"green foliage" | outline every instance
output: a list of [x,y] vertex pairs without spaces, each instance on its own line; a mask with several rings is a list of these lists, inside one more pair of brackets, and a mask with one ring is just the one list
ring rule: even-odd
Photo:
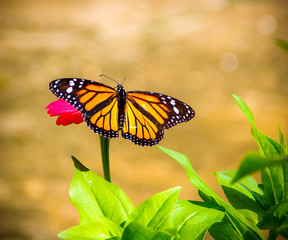
[[173,237],[168,234],[158,231],[142,225],[136,221],[135,222],[131,222],[125,229],[122,238],[122,240],[165,240],[169,240]]
[[276,45],[282,49],[287,53],[288,53],[288,43],[285,41],[281,39],[276,39],[275,44],[276,42]]
[[286,237],[288,237],[288,210],[287,212],[288,206],[288,201],[282,201],[282,202],[272,207],[268,210],[266,211],[258,225],[260,229],[269,229],[273,231]]
[[[189,179],[192,184],[201,192],[200,196],[208,203],[212,204],[215,209],[223,209],[225,216],[222,220],[223,223],[218,223],[218,227],[216,231],[210,232],[215,239],[223,239],[223,236],[226,234],[234,236],[238,236],[234,239],[241,239],[250,237],[252,239],[265,239],[261,232],[256,226],[256,224],[244,218],[245,217],[234,208],[228,204],[221,198],[212,190],[208,186],[196,173],[192,167],[188,158],[182,154],[176,152],[159,146],[157,147],[159,148],[173,158],[182,165],[185,169]],[[225,228],[222,229],[222,226],[226,226]],[[226,230],[222,233],[224,229]]]
[[[191,202],[184,200],[177,200],[181,189],[179,186],[159,193],[151,197],[135,208],[122,190],[118,187],[108,182],[84,166],[74,157],[72,157],[75,167],[75,173],[72,182],[70,192],[70,197],[71,201],[77,209],[79,213],[80,224],[60,233],[58,237],[71,240],[90,239],[116,239],[142,240],[171,239],[202,239],[211,225],[215,222],[221,221],[224,216],[223,211],[211,208],[210,204],[202,205],[197,202]],[[191,227],[197,224],[197,228]]]
[[260,217],[263,211],[263,203],[261,199],[263,195],[263,191],[259,187],[255,179],[250,176],[240,181],[235,184],[231,185],[231,182],[237,171],[223,171],[221,172],[216,172],[214,173],[217,177],[218,182],[221,186],[225,194],[231,205],[241,213],[246,219],[250,221],[254,224],[257,224]]
[[[246,104],[237,96],[233,95],[239,106],[242,111],[248,119],[251,125],[251,133],[258,145],[259,149],[259,154],[262,158],[266,158],[265,163],[261,162],[259,158],[254,155],[248,155],[248,163],[251,163],[251,169],[259,168],[259,165],[264,164],[261,168],[261,179],[263,184],[264,190],[264,200],[267,207],[270,207],[280,202],[287,194],[287,188],[284,179],[288,179],[288,173],[287,164],[280,164],[283,162],[279,162],[279,164],[272,164],[271,163],[272,158],[278,158],[282,156],[287,155],[287,147],[283,145],[286,142],[283,134],[281,131],[280,127],[278,127],[281,142],[279,143],[269,137],[263,133],[255,126],[253,114]],[[243,171],[244,167],[242,165],[245,164],[247,165],[247,158],[239,168],[242,168],[241,173],[242,175],[246,174]],[[246,169],[248,175],[250,173],[248,167]],[[259,164],[254,164],[257,162]],[[272,165],[268,166],[270,164]]]
[[[233,95],[243,113],[249,120],[251,127],[251,133],[254,138],[255,139],[259,149],[259,154],[251,153],[244,158],[234,179],[233,178],[233,183],[257,170],[261,169],[261,178],[262,182],[261,186],[263,190],[263,195],[257,195],[258,203],[260,207],[262,205],[263,213],[258,224],[262,229],[270,229],[269,239],[276,239],[277,235],[280,234],[287,237],[287,230],[281,230],[287,228],[287,221],[277,221],[274,219],[271,227],[271,221],[275,215],[283,217],[281,219],[288,214],[288,205],[286,204],[288,192],[288,160],[286,140],[280,127],[278,124],[279,142],[272,139],[263,133],[255,126],[253,114],[246,104],[238,96]],[[279,44],[282,43],[283,48],[285,43],[280,41]]]
[[72,240],[77,239],[92,239],[90,240],[99,239],[108,239],[112,237],[110,236],[121,236],[122,232],[122,229],[117,225],[114,222],[110,221],[104,217],[98,217],[98,222],[97,220],[81,224],[77,226],[71,228],[58,234],[59,238]]
[[176,239],[182,239],[186,240],[193,239],[203,239],[207,231],[213,224],[222,220],[224,216],[224,212],[220,209],[215,209],[213,205],[208,203],[201,202],[195,201],[177,200],[174,210],[170,213],[161,226],[160,229],[165,229],[174,235],[179,237]]
[[[93,221],[99,216],[103,216],[109,219],[119,225],[124,222],[134,209],[133,205],[129,199],[121,189],[115,185],[111,184],[93,172],[89,170],[84,166],[74,157],[72,157],[75,167],[75,172],[74,177],[72,181],[70,192],[70,197],[71,201],[75,206],[78,210],[79,214],[80,223],[85,223]],[[109,204],[106,202],[109,201]]]
[[159,193],[151,197],[138,206],[128,218],[125,224],[125,226],[135,221],[145,226],[149,227],[153,229],[158,229],[167,216],[173,209],[181,189],[180,186],[172,189]]
[[[70,191],[70,199],[77,209],[79,213],[80,224],[60,233],[58,236],[63,239],[76,240],[80,239],[140,240],[202,240],[208,231],[215,240],[248,239],[265,239],[260,229],[269,229],[269,240],[276,239],[279,234],[288,238],[288,161],[286,140],[279,126],[279,142],[272,139],[260,131],[255,125],[254,117],[247,104],[237,96],[233,95],[240,108],[248,120],[251,126],[251,134],[255,140],[259,149],[258,153],[254,152],[248,153],[243,159],[238,171],[229,171],[215,172],[218,182],[221,186],[229,202],[225,201],[210,188],[197,174],[190,163],[189,159],[183,154],[158,146],[160,150],[167,154],[183,166],[192,185],[197,188],[202,201],[179,200],[180,187],[172,188],[154,195],[135,208],[129,199],[120,188],[105,180],[82,165],[76,158],[72,157],[75,167],[75,172]],[[260,170],[262,183],[258,184],[250,174]]]
[[275,165],[279,165],[283,164],[288,163],[288,156],[278,157],[264,158],[260,156],[256,153],[249,153],[244,157],[235,177],[233,180],[233,183],[246,176],[253,173],[266,167],[270,167]]

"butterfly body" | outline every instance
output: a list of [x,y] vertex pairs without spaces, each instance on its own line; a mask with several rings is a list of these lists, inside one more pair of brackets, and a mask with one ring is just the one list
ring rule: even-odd
[[122,129],[125,123],[125,111],[126,97],[127,95],[122,85],[120,84],[118,84],[117,89],[118,102],[119,106],[118,105],[119,114],[118,118],[119,126],[119,130],[123,130]]
[[145,146],[152,146],[158,143],[163,138],[164,130],[172,127],[177,124],[191,120],[195,114],[194,110],[184,102],[164,94],[144,91],[130,91],[126,92],[120,83],[116,89],[101,83],[83,79],[75,78],[64,78],[52,81],[49,86],[50,90],[58,97],[68,102],[82,113],[83,118],[91,129],[96,133],[108,138],[115,138],[119,137],[118,131],[121,131],[123,137],[130,140],[138,145]]

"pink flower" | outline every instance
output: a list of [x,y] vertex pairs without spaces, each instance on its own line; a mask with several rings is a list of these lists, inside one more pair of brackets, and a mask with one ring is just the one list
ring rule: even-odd
[[62,99],[57,99],[59,100],[50,103],[45,109],[48,109],[47,113],[52,117],[53,116],[59,116],[56,121],[56,124],[66,126],[73,123],[78,124],[82,123],[84,121],[82,115],[77,109],[72,106],[67,102]]

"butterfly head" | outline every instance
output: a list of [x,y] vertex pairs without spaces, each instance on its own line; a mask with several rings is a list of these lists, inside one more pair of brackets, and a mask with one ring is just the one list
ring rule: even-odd
[[119,84],[117,86],[117,91],[118,93],[122,91],[124,91],[124,89],[123,85]]

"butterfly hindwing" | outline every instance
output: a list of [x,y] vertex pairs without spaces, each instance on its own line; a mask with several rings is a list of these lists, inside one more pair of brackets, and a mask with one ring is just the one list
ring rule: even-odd
[[185,103],[179,100],[169,96],[163,94],[151,92],[141,91],[131,91],[127,93],[127,97],[141,112],[145,111],[149,115],[151,120],[154,119],[158,124],[159,128],[165,129],[169,129],[173,126],[182,122],[186,122],[190,120],[194,117],[195,113],[193,109]]
[[98,133],[105,137],[110,138],[116,138],[119,136],[118,133],[119,129],[118,118],[118,102],[115,97],[111,100],[111,102],[91,116],[89,115],[83,115],[83,118],[86,122],[89,127],[90,128],[96,133]]
[[51,82],[49,86],[51,91],[58,97],[68,102],[78,110],[82,113],[83,118],[86,122],[89,127],[96,133],[98,133],[105,137],[112,138],[118,137],[119,126],[118,123],[118,104],[117,95],[115,89],[103,84],[88,80],[75,78],[65,78],[63,79],[58,79]]
[[148,114],[142,111],[130,101],[127,101],[125,108],[125,124],[122,130],[122,136],[126,139],[128,139],[138,145],[145,146],[152,146],[156,144],[163,138],[164,132],[161,126]]

